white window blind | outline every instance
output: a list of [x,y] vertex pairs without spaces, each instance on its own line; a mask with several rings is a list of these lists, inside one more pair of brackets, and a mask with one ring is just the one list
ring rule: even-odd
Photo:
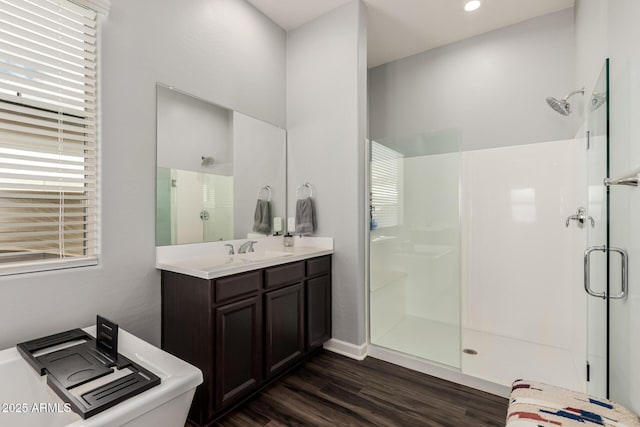
[[371,164],[371,201],[374,208],[373,216],[377,222],[379,228],[396,226],[400,224],[401,212],[400,197],[402,181],[402,169],[403,155],[400,153],[382,144],[372,141]]
[[97,263],[97,207],[96,158],[97,52],[96,48],[97,18],[95,11],[65,0],[0,0],[0,274],[44,270]]

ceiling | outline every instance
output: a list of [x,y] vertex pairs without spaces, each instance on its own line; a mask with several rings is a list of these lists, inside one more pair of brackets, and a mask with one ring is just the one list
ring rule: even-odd
[[[369,68],[503,27],[542,15],[574,6],[574,0],[482,0],[482,7],[472,12],[463,11],[464,0],[363,0],[368,9],[368,64]],[[295,28],[323,14],[353,0],[248,0],[256,7],[287,31]]]

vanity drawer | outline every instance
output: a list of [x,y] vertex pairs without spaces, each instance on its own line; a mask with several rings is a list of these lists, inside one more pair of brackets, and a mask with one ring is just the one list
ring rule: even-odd
[[262,270],[243,273],[232,276],[215,279],[214,285],[215,289],[215,301],[216,303],[234,298],[240,296],[248,295],[257,292],[262,286]]
[[303,281],[305,276],[305,261],[302,261],[265,269],[265,287],[269,289],[280,286],[297,283]]
[[306,261],[307,265],[307,276],[309,277],[324,274],[330,274],[331,270],[331,256],[324,256],[322,257],[314,258]]

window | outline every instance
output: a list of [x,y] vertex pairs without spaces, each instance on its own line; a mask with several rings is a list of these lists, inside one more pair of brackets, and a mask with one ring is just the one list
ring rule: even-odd
[[94,10],[66,0],[0,0],[0,274],[56,269],[97,263],[97,124],[96,120],[97,98],[97,15]]
[[378,224],[378,228],[390,227],[400,225],[401,221],[401,204],[400,199],[402,180],[402,164],[404,157],[402,154],[378,142],[372,141],[371,150],[371,203],[373,207],[373,216],[376,220]]

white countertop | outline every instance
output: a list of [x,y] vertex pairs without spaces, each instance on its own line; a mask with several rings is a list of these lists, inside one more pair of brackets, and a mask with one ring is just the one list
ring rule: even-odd
[[333,238],[305,237],[294,237],[294,247],[284,247],[282,237],[270,237],[259,239],[255,246],[255,252],[243,254],[228,255],[228,248],[224,244],[232,244],[237,251],[237,247],[248,239],[229,241],[160,247],[156,248],[156,268],[163,270],[184,274],[205,279],[211,279],[302,260],[325,255],[333,254]]

